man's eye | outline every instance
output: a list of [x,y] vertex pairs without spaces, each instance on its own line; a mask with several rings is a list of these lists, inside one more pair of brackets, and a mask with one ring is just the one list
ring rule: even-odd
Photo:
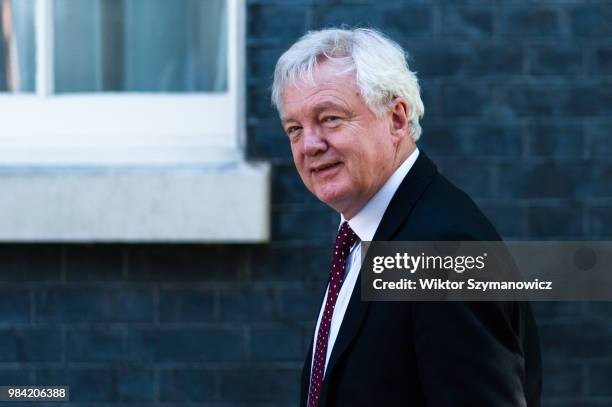
[[286,133],[291,136],[291,135],[295,135],[300,129],[300,127],[298,126],[292,126],[286,129]]
[[323,122],[328,123],[333,123],[341,119],[337,116],[326,116],[323,120]]

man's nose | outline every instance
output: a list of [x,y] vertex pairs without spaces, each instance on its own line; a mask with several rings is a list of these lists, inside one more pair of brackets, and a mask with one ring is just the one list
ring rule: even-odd
[[314,156],[323,152],[327,149],[327,145],[326,141],[318,128],[308,128],[304,127],[303,132],[303,150],[304,154],[310,156]]

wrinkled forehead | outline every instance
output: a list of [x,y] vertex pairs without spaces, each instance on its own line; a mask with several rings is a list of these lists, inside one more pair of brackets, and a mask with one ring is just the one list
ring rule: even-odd
[[302,119],[313,118],[326,111],[344,112],[348,113],[354,111],[356,107],[363,103],[359,94],[352,85],[343,86],[339,83],[320,83],[306,88],[295,86],[287,88],[287,92],[283,98],[282,109],[280,116],[282,122],[293,121],[301,121]]

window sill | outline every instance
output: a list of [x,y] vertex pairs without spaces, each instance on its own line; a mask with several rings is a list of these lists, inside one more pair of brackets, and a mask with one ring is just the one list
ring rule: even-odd
[[249,163],[241,161],[205,166],[157,167],[31,167],[0,167],[0,242],[155,242],[254,243],[266,242],[269,238],[269,224],[270,166],[264,163]]

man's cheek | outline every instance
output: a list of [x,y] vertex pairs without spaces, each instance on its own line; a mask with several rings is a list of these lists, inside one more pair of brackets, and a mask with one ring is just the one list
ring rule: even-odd
[[299,172],[300,177],[303,183],[308,190],[312,193],[316,195],[316,189],[317,185],[312,173],[308,169],[304,168],[302,168]]

